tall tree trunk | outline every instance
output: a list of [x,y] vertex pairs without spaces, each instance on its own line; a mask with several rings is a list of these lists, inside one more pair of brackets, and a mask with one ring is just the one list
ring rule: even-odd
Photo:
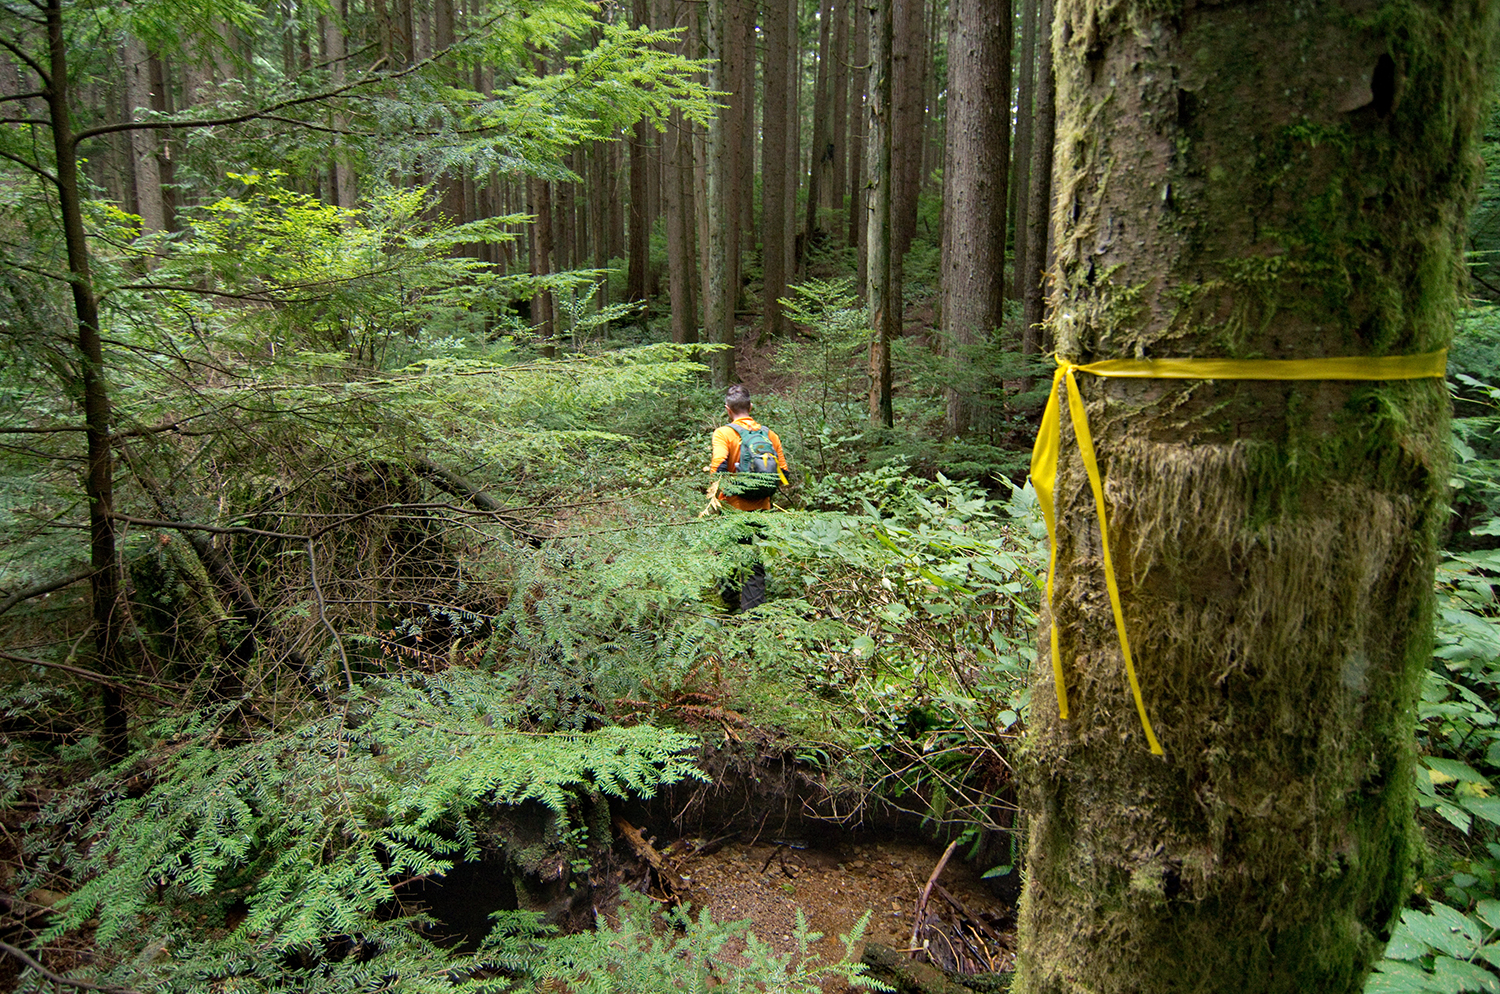
[[634,125],[630,147],[630,167],[629,186],[630,192],[629,255],[627,263],[627,298],[632,301],[645,301],[647,297],[647,270],[649,266],[649,210],[648,197],[650,146],[650,125],[642,119]]
[[1014,264],[1011,298],[1023,302],[1025,298],[1027,248],[1029,237],[1029,208],[1036,69],[1036,36],[1041,0],[1020,0],[1022,21],[1012,177],[1010,185],[1009,203],[1012,210],[1013,249],[1012,256]]
[[1055,119],[1056,89],[1053,68],[1053,35],[1054,15],[1053,0],[1040,0],[1038,31],[1041,43],[1034,86],[1036,101],[1032,122],[1032,155],[1027,213],[1028,227],[1025,258],[1017,265],[1021,272],[1019,279],[1024,291],[1023,302],[1022,353],[1029,355],[1041,354],[1044,340],[1043,322],[1047,297],[1045,282],[1049,259],[1053,196],[1053,156],[1055,140]]
[[[174,153],[174,148],[170,132],[163,132],[158,143],[158,172],[164,230],[176,231],[177,198]],[[172,82],[171,63],[163,58],[153,55],[149,58],[152,110],[166,116],[172,116],[176,111]]]
[[[613,198],[609,172],[609,165],[612,143],[595,141],[590,152],[591,170],[591,185],[590,205],[593,212],[593,229],[594,267],[602,271],[609,266],[609,227],[610,203]],[[596,298],[596,308],[602,310],[607,304],[608,278],[600,278]]]
[[[1011,24],[1010,0],[952,0],[948,55],[948,101],[944,204],[947,221],[945,227],[941,316],[950,346],[950,357],[956,366],[966,362],[966,348],[990,335],[1002,324],[1006,227],[1005,207],[1009,156],[1009,115]],[[950,437],[962,434],[969,426],[976,400],[963,389],[972,376],[951,377],[947,393],[947,426]]]
[[818,57],[813,94],[813,125],[809,158],[809,181],[803,232],[802,257],[799,261],[799,271],[802,271],[819,230],[819,209],[823,206],[822,195],[827,186],[832,163],[833,152],[829,141],[832,79],[830,60],[832,18],[835,5],[832,0],[820,0]]
[[768,0],[764,14],[765,58],[763,70],[764,88],[762,114],[762,201],[761,224],[763,284],[762,327],[765,335],[778,336],[782,328],[780,300],[787,292],[786,247],[787,166],[789,133],[788,104],[790,47],[791,43],[787,0]]
[[[692,167],[693,161],[690,123],[677,111],[669,119],[664,148],[664,181],[672,336],[676,343],[694,343],[699,338],[694,291]],[[678,26],[679,16],[686,20],[680,0],[668,0],[666,10],[669,26]],[[685,31],[677,40],[676,53],[685,58],[690,56],[688,35]]]
[[755,182],[759,130],[755,127],[757,61],[759,6],[756,0],[729,0],[736,17],[735,24],[740,41],[735,56],[735,65],[738,75],[738,113],[735,122],[738,144],[735,179],[735,194],[738,205],[738,238],[732,251],[733,264],[731,271],[736,303],[740,300],[744,260],[753,256],[758,246],[755,205]]
[[[833,151],[828,178],[825,183],[824,207],[836,217],[843,213],[848,150],[849,112],[849,33],[852,0],[833,0],[832,8],[834,20],[832,46],[832,113],[828,134]],[[833,219],[830,224],[836,233],[839,228],[839,221]]]
[[[441,213],[456,225],[473,219],[466,215],[465,209],[462,177],[447,171],[437,177]],[[446,51],[455,44],[455,9],[454,0],[432,0],[432,27],[430,44],[440,51]]]
[[[1441,378],[1397,381],[1121,380],[1078,374],[1106,498],[1092,498],[1076,445],[1065,435],[1057,484],[1057,568],[1052,600],[1071,717],[1060,720],[1048,651],[1037,660],[1023,776],[1030,823],[1017,993],[1359,992],[1408,894],[1413,856],[1422,846],[1414,821],[1412,710],[1430,655],[1435,543],[1447,517],[1448,401]],[[1305,5],[1268,0],[1191,8],[1184,16],[1145,5],[1107,15],[1091,0],[1060,0],[1056,32],[1059,154],[1055,306],[1058,355],[1075,362],[1142,357],[1285,359],[1421,355],[1447,347],[1463,268],[1461,226],[1481,168],[1474,152],[1491,77],[1496,5],[1488,0],[1394,3],[1360,19],[1345,4]],[[1147,754],[1104,587],[1095,499],[1107,513],[1120,598],[1144,704],[1166,755]]]
[[848,169],[849,207],[849,246],[857,249],[858,269],[857,283],[862,295],[866,292],[867,278],[866,220],[870,209],[864,146],[869,114],[867,102],[871,69],[869,65],[869,52],[871,0],[852,0],[855,12],[854,29],[854,64],[856,68],[851,74],[851,90],[849,100],[849,116],[850,124]]
[[[88,506],[92,576],[90,580],[94,639],[99,671],[110,678],[123,674],[119,636],[124,620],[119,594],[120,569],[113,523],[113,459],[111,451],[111,406],[104,371],[98,305],[93,285],[73,135],[62,0],[46,0],[44,11],[48,33],[48,78],[42,82],[53,139],[56,183],[77,326],[78,368],[86,431],[87,458],[84,488]],[[128,718],[119,684],[101,686],[101,743],[109,756],[121,757],[127,748]]]
[[892,98],[891,107],[892,156],[892,238],[894,255],[899,260],[908,250],[915,233],[921,178],[924,79],[922,70],[925,56],[924,27],[924,0],[894,0],[891,60]]
[[900,287],[893,286],[892,213],[892,61],[893,0],[877,0],[870,17],[870,80],[868,96],[868,167],[869,211],[865,224],[867,235],[868,307],[874,336],[870,348],[869,365],[870,385],[869,410],[871,423],[878,427],[893,427],[893,415],[890,349],[898,318],[894,308],[900,299]]
[[[143,233],[161,232],[166,228],[158,151],[158,131],[146,129],[130,130],[135,197],[135,212],[141,219]],[[142,41],[130,34],[125,41],[126,107],[127,120],[143,121],[153,106],[149,55]]]
[[[736,137],[730,123],[731,107],[721,107],[710,123],[707,139],[707,208],[709,224],[707,287],[704,302],[706,334],[709,342],[727,347],[713,353],[710,362],[714,387],[723,388],[735,381],[733,312],[734,288],[729,285],[732,230],[731,215],[738,211],[738,206],[731,194],[733,187],[731,176],[734,158],[731,147]],[[733,28],[731,6],[736,0],[710,0],[706,28],[707,56],[710,72],[709,89],[724,90],[733,67],[726,49],[737,38]]]
[[[335,88],[343,87],[346,77],[346,61],[347,56],[346,35],[347,11],[346,0],[332,0],[330,16],[326,20],[325,40],[330,64],[330,85]],[[351,210],[358,201],[355,174],[341,138],[335,135],[332,148],[335,200],[337,206]],[[338,132],[347,128],[347,119],[335,108],[332,117],[332,125]]]
[[[800,160],[801,136],[800,95],[801,87],[801,49],[799,23],[799,0],[782,0],[786,7],[788,28],[786,108],[787,133],[785,146],[786,172],[785,203],[783,213],[783,259],[782,272],[788,285],[795,277],[797,266],[797,205],[801,171]],[[784,331],[785,322],[782,318],[781,323]]]

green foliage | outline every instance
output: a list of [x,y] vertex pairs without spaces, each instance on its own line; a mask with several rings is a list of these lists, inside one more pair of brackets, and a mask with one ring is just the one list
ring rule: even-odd
[[[486,821],[496,810],[534,806],[551,813],[551,849],[565,861],[588,839],[588,826],[576,819],[586,797],[649,797],[663,785],[701,777],[692,760],[696,739],[644,725],[606,727],[593,732],[544,734],[523,731],[524,704],[513,699],[503,675],[459,671],[368,682],[342,711],[293,724],[285,731],[231,747],[219,742],[223,710],[168,720],[154,730],[162,746],[131,770],[108,770],[88,789],[73,791],[37,821],[31,865],[67,869],[81,882],[50,930],[54,939],[85,928],[120,968],[99,975],[130,987],[161,983],[183,990],[211,975],[232,976],[248,968],[241,957],[318,956],[334,941],[370,945],[370,951],[422,948],[415,917],[388,913],[399,881],[442,876],[459,861],[478,859]],[[242,902],[241,924],[206,933],[192,927],[200,915],[219,922],[235,902]],[[110,789],[122,774],[146,784],[125,794]],[[170,950],[169,962],[148,963],[154,949]]]
[[[765,991],[780,994],[814,994],[835,980],[863,990],[889,990],[867,975],[855,952],[871,916],[867,910],[847,935],[840,936],[844,954],[836,962],[824,963],[809,947],[823,936],[810,930],[799,908],[793,933],[795,951],[780,955],[748,931],[748,922],[717,923],[704,908],[695,919],[687,907],[672,907],[660,913],[658,925],[654,902],[642,894],[629,893],[620,907],[618,926],[601,919],[596,930],[549,939],[531,915],[502,915],[480,958],[490,956],[523,978],[519,989],[529,991],[555,990],[560,982],[579,994],[633,994],[639,992]],[[738,960],[728,957],[727,944],[740,946]]]

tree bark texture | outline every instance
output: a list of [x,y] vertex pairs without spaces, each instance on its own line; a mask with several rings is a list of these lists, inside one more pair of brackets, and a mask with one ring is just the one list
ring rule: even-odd
[[[1115,569],[1143,698],[1166,756],[1149,755],[1126,682],[1101,572],[1099,525],[1071,429],[1064,428],[1057,488],[1058,542],[1053,607],[1072,718],[1060,720],[1047,650],[1037,663],[1022,774],[1030,820],[1027,882],[1021,910],[1019,994],[1358,992],[1408,894],[1415,849],[1412,712],[1421,674],[1429,662],[1435,541],[1445,519],[1448,402],[1442,381],[1336,382],[1125,380],[1078,376],[1102,474]],[[1069,360],[1183,357],[1265,359],[1422,354],[1447,347],[1463,267],[1461,227],[1480,169],[1475,153],[1496,22],[1493,0],[1305,5],[1272,0],[1179,8],[1153,3],[1059,0],[1052,38],[1058,85],[1055,331],[1059,354]]]
[[[166,224],[158,154],[159,132],[147,129],[137,129],[129,132],[132,157],[135,197],[135,213],[141,218],[143,234],[164,231]],[[153,108],[153,92],[151,84],[150,58],[143,42],[133,36],[128,36],[125,43],[124,57],[126,81],[126,112],[128,121],[143,121]]]
[[829,185],[833,154],[833,148],[829,140],[832,106],[831,92],[832,82],[830,61],[831,25],[835,6],[832,0],[823,0],[820,4],[818,56],[815,78],[813,101],[813,128],[810,146],[808,195],[806,199],[802,249],[799,265],[799,272],[805,265],[808,254],[819,231],[819,211],[823,206],[823,193]]
[[868,167],[869,211],[865,222],[867,233],[868,306],[873,334],[869,358],[870,391],[869,410],[872,426],[892,427],[893,416],[890,350],[895,331],[900,295],[899,286],[893,285],[892,206],[893,193],[891,95],[892,0],[877,0],[870,13],[870,69],[868,127]]
[[[710,362],[714,387],[724,388],[735,381],[733,304],[736,289],[730,285],[733,220],[739,207],[733,196],[734,153],[738,137],[731,123],[731,107],[722,107],[710,122],[707,143],[708,270],[704,301],[705,333],[709,343],[728,346],[713,353]],[[735,65],[728,57],[726,47],[736,36],[732,11],[735,0],[710,0],[705,34],[710,72],[709,87],[716,90],[725,89],[724,80],[733,78]]]
[[1049,250],[1054,202],[1053,173],[1056,92],[1051,38],[1054,22],[1053,0],[1040,0],[1038,32],[1041,37],[1041,50],[1035,72],[1034,92],[1036,97],[1031,130],[1032,155],[1029,178],[1025,256],[1018,260],[1019,280],[1023,290],[1022,353],[1030,355],[1040,354],[1044,338],[1043,322],[1047,298],[1045,279],[1050,262]]
[[[1010,0],[952,0],[948,55],[949,75],[944,207],[946,215],[941,314],[953,361],[963,363],[966,347],[988,338],[1003,320],[1007,177],[1009,160],[1009,116],[1011,21]],[[947,392],[947,428],[951,437],[967,431],[976,399],[963,388],[972,378],[961,373],[951,380]]]
[[867,190],[867,172],[864,156],[865,132],[868,120],[867,93],[870,76],[869,51],[871,0],[852,0],[855,10],[854,33],[854,70],[851,74],[849,105],[850,134],[849,139],[849,245],[859,249],[857,284],[863,294],[867,281],[867,260],[865,226],[869,205]]
[[890,0],[894,5],[891,56],[892,207],[892,237],[894,254],[898,259],[906,254],[915,235],[921,179],[925,84],[923,72],[926,46],[923,36],[925,0]]
[[781,298],[787,294],[786,250],[789,118],[787,112],[790,81],[788,71],[791,37],[787,0],[769,0],[765,8],[762,26],[765,38],[764,82],[762,120],[762,203],[761,226],[763,282],[764,286],[762,320],[764,334],[775,337],[781,330]]
[[1026,259],[1028,227],[1036,64],[1036,46],[1037,24],[1041,0],[1020,0],[1022,10],[1018,71],[1015,135],[1009,197],[1011,211],[1013,275],[1011,299],[1024,302],[1025,292],[1022,261]]
[[[92,617],[98,670],[108,677],[122,674],[120,632],[125,621],[119,594],[120,568],[113,521],[113,458],[111,450],[111,405],[104,370],[98,301],[93,286],[74,143],[62,5],[61,0],[48,0],[44,9],[48,33],[48,78],[42,81],[53,138],[56,182],[76,318],[80,400],[85,415],[87,456],[84,486],[89,515]],[[119,685],[109,684],[101,686],[101,742],[107,755],[123,756],[128,742],[128,717]]]

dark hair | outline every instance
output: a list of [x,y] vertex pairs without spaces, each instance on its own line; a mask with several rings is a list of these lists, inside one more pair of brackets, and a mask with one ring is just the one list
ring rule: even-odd
[[726,394],[726,405],[729,409],[737,414],[748,414],[751,409],[751,396],[747,388],[739,384],[728,387]]

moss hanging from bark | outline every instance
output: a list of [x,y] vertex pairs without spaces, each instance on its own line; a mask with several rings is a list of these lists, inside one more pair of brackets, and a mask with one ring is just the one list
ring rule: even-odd
[[[1225,382],[1111,380],[1080,378],[1104,476],[1115,562],[1146,704],[1167,756],[1148,755],[1126,684],[1103,579],[1092,500],[1068,433],[1058,482],[1059,556],[1054,603],[1073,719],[1059,721],[1043,639],[1024,765],[1032,823],[1018,992],[1358,991],[1408,890],[1414,846],[1410,708],[1429,652],[1433,550],[1444,511],[1447,400],[1441,383]],[[1479,171],[1474,149],[1496,25],[1492,1],[1320,3],[1277,0],[1221,5],[1105,0],[1059,0],[1054,37],[1059,93],[1054,326],[1061,354],[1080,362],[1119,357],[1295,358],[1422,353],[1447,346],[1461,264],[1461,221]]]

